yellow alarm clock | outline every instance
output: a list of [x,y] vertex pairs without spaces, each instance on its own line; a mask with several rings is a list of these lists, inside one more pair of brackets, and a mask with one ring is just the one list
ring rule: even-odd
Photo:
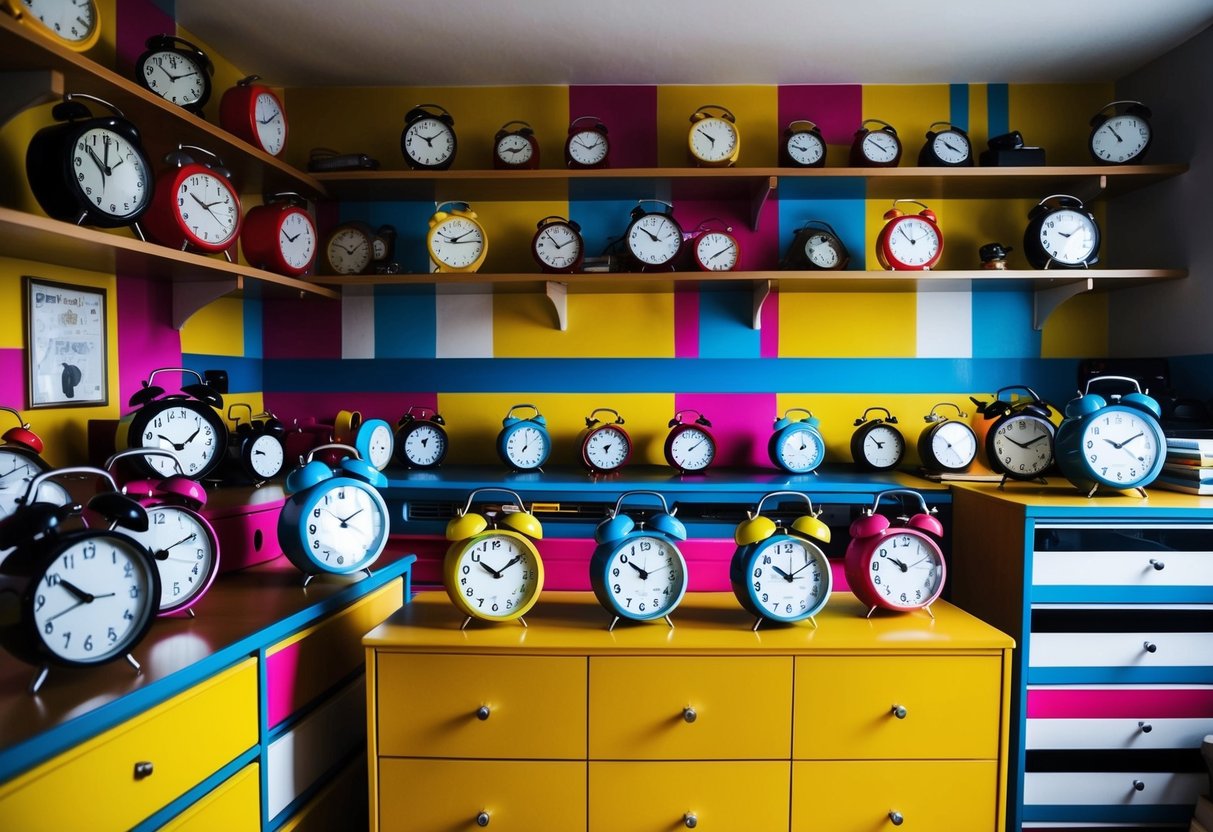
[[426,244],[431,259],[437,267],[437,272],[458,273],[472,273],[477,271],[484,261],[488,246],[487,236],[475,213],[467,202],[447,201],[437,205],[435,213],[430,217]]
[[0,0],[0,7],[14,17],[17,21],[56,43],[77,52],[85,52],[97,43],[101,31],[99,10],[96,0],[41,0],[36,4],[31,0]]
[[740,148],[740,134],[734,114],[726,108],[719,105],[704,105],[696,110],[690,117],[691,127],[688,133],[688,147],[691,160],[698,166],[717,167],[726,167],[734,165],[738,159]]

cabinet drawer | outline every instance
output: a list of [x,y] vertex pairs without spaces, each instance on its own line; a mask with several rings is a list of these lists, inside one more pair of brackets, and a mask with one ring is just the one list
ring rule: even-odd
[[479,829],[477,818],[483,811],[488,817],[488,828],[494,832],[539,832],[543,830],[571,832],[585,828],[586,794],[585,762],[492,761],[379,759],[379,829],[385,832],[459,832]]
[[1206,667],[1213,652],[1213,633],[1142,631],[1117,632],[1063,632],[1033,633],[1029,645],[1029,667],[1034,668],[1078,668],[1111,667],[1130,671],[1166,667]]
[[589,762],[589,832],[670,832],[690,826],[689,816],[693,816],[696,828],[709,831],[784,832],[788,829],[788,799],[789,763],[757,761],[635,762],[593,762]]
[[584,759],[586,747],[586,659],[578,657],[523,657],[390,654],[379,651],[376,689],[380,755],[479,758]]
[[876,832],[898,828],[894,813],[901,815],[903,828],[931,832],[998,832],[997,807],[998,770],[995,761],[799,761],[792,764],[792,829],[837,832]]
[[[56,758],[0,788],[0,815],[6,819],[5,826],[25,832],[86,828],[92,830],[127,829],[164,806],[258,742],[256,660],[250,659]],[[151,762],[151,774],[136,779],[134,768],[138,762]]]
[[883,655],[876,657],[802,657],[796,659],[796,682],[794,754],[795,759],[961,759],[995,758],[998,754],[1001,711],[1002,660],[999,656],[913,657]]
[[340,829],[364,829],[369,827],[368,816],[368,769],[365,755],[359,755],[337,774],[327,778],[326,783],[303,807],[278,828],[278,832],[328,832]]
[[[1186,813],[1189,818],[1198,796],[1208,785],[1207,774],[1194,772],[1101,772],[1079,771],[1057,772],[1030,772],[1025,773],[1024,786],[1024,806],[1116,806],[1120,807],[1173,805],[1186,807]],[[1037,812],[1031,814],[1047,820],[1047,813]],[[1135,788],[1135,782],[1141,783],[1142,789]],[[1065,813],[1066,818],[1072,817],[1072,813]]]
[[259,769],[258,763],[250,763],[184,812],[161,828],[162,832],[209,832],[220,828],[226,832],[256,832],[260,827]]
[[1139,687],[1098,686],[1080,687],[1040,686],[1027,689],[1026,750],[1049,749],[1157,749],[1199,747],[1204,736],[1213,732],[1213,686],[1175,686]]
[[1046,551],[1034,553],[1032,581],[1034,586],[1121,586],[1142,589],[1152,587],[1213,587],[1213,552],[1138,551],[1134,552],[1058,552]]
[[590,658],[589,727],[590,759],[788,759],[792,707],[792,659],[784,657],[706,658]]

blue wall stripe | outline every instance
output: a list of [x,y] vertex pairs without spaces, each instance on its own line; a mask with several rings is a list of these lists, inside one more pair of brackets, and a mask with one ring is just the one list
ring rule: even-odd
[[730,282],[709,290],[700,290],[699,295],[699,358],[758,358],[761,354],[761,332],[754,329],[747,315],[752,303],[753,292],[749,288],[735,289]]
[[969,104],[969,84],[951,84],[949,88],[950,110],[950,121],[952,125],[968,132],[970,119]]
[[[865,183],[863,179],[840,178],[826,180],[796,179],[780,184],[779,225],[779,256],[781,260],[786,256],[796,230],[811,220],[823,221],[831,226],[847,248],[851,258],[848,270],[862,270],[866,268],[867,251],[865,221]],[[748,300],[742,308],[749,308]]]
[[417,286],[385,285],[374,288],[374,314],[375,358],[435,358],[437,333],[435,286]]
[[988,135],[992,137],[1009,132],[1009,84],[989,84],[987,88],[987,107]]
[[401,273],[428,273],[430,268],[428,254],[425,244],[429,218],[433,215],[435,206],[433,202],[413,200],[396,202],[340,202],[339,218],[342,222],[360,220],[377,229],[382,225],[391,225],[397,233],[393,260],[399,263]]
[[1158,667],[1058,667],[1027,668],[1027,685],[1072,684],[1213,684],[1213,666],[1162,666]]
[[582,185],[586,184],[578,179],[570,183],[569,218],[579,223],[584,242],[586,257],[596,257],[604,254],[604,249],[612,238],[622,237],[631,220],[630,213],[636,206],[636,198],[619,200],[601,200],[590,202],[584,195]]
[[[972,345],[974,358],[992,358],[1010,355],[1039,357],[1041,349],[1041,333],[1033,328],[1033,294],[1026,292],[974,291],[972,295]],[[1001,241],[1006,245],[1018,246],[1016,241]]]
[[214,369],[227,371],[229,378],[229,391],[233,393],[258,392],[263,391],[263,361],[259,358],[239,357],[216,355],[184,353],[182,357],[184,367],[202,374],[205,370]]
[[263,304],[260,298],[246,297],[242,304],[244,339],[244,357],[249,358],[259,359],[263,357]]

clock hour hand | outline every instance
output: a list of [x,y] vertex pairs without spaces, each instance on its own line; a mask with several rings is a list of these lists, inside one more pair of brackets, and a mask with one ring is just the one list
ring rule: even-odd
[[281,231],[282,236],[286,238],[287,241],[293,243],[299,237],[302,232],[300,232],[292,236],[286,233],[283,228]]
[[73,583],[65,579],[60,579],[59,584],[82,603],[91,603],[95,600],[95,596],[82,590]]
[[174,442],[161,434],[157,434],[157,436],[162,442],[167,444],[177,451],[184,451],[185,447],[184,443],[179,444]]
[[639,575],[642,580],[647,580],[649,573],[645,570],[638,566],[632,561],[628,561],[628,565],[632,567]]
[[916,243],[915,239],[910,237],[906,231],[904,226],[899,226],[899,230],[906,239],[912,244]]
[[714,147],[715,140],[714,137],[704,130],[701,127],[697,132],[707,137]]
[[86,151],[100,171],[102,175],[103,185],[105,177],[109,174],[109,170],[102,160],[97,155],[91,146],[86,146]]
[[887,560],[897,566],[903,573],[908,571],[908,568],[906,564],[898,559],[890,557]]
[[494,576],[493,577],[498,579],[502,577],[501,571],[496,570],[489,566],[482,559],[479,562],[482,568],[483,568]]
[[1108,128],[1110,133],[1116,138],[1118,142],[1123,142],[1123,139],[1109,123]]
[[259,124],[267,124],[279,117],[279,114],[276,110],[269,118],[262,120],[258,119]]
[[781,576],[789,582],[793,582],[793,576],[785,571],[779,567],[773,565],[771,569]]

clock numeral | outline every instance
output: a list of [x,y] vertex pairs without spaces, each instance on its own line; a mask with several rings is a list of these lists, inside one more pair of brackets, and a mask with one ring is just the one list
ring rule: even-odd
[[48,586],[54,586],[60,584],[60,575],[57,573],[47,573],[44,578],[44,580]]

